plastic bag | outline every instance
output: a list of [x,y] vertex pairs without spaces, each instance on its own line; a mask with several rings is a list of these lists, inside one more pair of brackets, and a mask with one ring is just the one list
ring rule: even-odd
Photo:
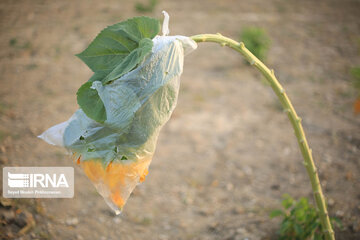
[[[104,85],[98,81],[93,82],[92,88],[96,89],[106,109],[107,119],[104,123],[97,122],[87,117],[81,109],[77,110],[71,118],[67,121],[52,127],[39,136],[48,143],[64,147],[73,153],[73,158],[81,167],[110,207],[119,214],[131,193],[138,183],[144,181],[155,150],[156,144],[160,129],[169,119],[176,105],[180,83],[180,79],[183,69],[184,55],[197,48],[196,43],[188,37],[180,36],[156,36],[153,40],[153,46],[152,51],[138,67],[111,83]],[[163,32],[169,32],[164,23]]]

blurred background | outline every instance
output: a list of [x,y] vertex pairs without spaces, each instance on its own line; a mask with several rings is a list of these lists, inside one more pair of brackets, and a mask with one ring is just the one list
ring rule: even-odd
[[[221,0],[182,0],[91,1],[1,0],[0,8],[0,166],[75,166],[69,157],[63,149],[50,146],[35,137],[50,127],[68,119],[77,108],[76,91],[91,75],[91,71],[74,55],[82,51],[104,27],[134,16],[145,15],[162,19],[161,11],[166,10],[170,15],[170,33],[189,36],[202,33],[218,33],[245,42],[275,73],[287,92],[303,122],[329,206],[329,214],[342,222],[343,227],[336,229],[337,239],[360,239],[360,177],[359,173],[360,141],[359,89],[360,73],[360,0],[301,0]],[[253,69],[234,51],[211,43],[201,43],[196,51],[186,56],[178,107],[160,134],[157,150],[145,182],[136,188],[120,216],[115,216],[80,169],[75,167],[75,197],[71,199],[1,199],[0,210],[0,239],[161,239],[232,239],[237,240],[276,239],[281,219],[269,219],[270,210],[280,208],[283,193],[287,193],[295,198],[308,197],[313,204],[311,188],[291,125],[271,89],[257,72]]]

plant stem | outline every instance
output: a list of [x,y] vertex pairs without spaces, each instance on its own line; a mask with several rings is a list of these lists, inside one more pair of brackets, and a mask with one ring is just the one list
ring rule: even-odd
[[324,231],[324,234],[327,240],[334,240],[335,238],[328,214],[324,196],[321,187],[317,171],[312,156],[312,152],[307,142],[301,122],[301,119],[297,114],[284,89],[275,77],[274,71],[268,68],[255,56],[245,47],[244,43],[235,41],[229,38],[225,37],[218,33],[219,34],[204,34],[192,36],[191,39],[197,42],[213,42],[218,43],[222,46],[227,46],[237,51],[253,66],[259,70],[268,81],[273,90],[277,96],[289,118],[294,130],[300,149],[304,159],[304,164],[311,182],[311,184],[319,214],[321,223]]

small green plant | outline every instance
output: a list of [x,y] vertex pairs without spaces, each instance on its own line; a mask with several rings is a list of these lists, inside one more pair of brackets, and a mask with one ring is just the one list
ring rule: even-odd
[[154,9],[157,4],[157,0],[149,0],[148,3],[149,4],[145,4],[137,2],[135,5],[135,8],[137,12],[144,13],[149,12],[153,12]]
[[[283,209],[273,210],[270,214],[270,218],[279,217],[283,217],[278,233],[279,235],[279,240],[302,240],[306,239],[317,240],[321,240],[325,239],[325,237],[318,213],[313,205],[310,204],[307,198],[303,197],[297,201],[287,194],[286,193],[283,197],[282,203]],[[341,227],[341,222],[335,218],[331,218],[332,223],[336,223],[337,225]]]
[[17,44],[17,39],[15,38],[13,38],[9,40],[9,45],[13,47],[14,46]]
[[9,46],[14,47],[12,48],[23,49],[27,49],[31,48],[31,43],[28,41],[21,43],[19,42],[17,38],[13,38],[9,40]]
[[353,81],[353,85],[356,91],[357,97],[357,99],[355,100],[353,108],[354,108],[354,113],[356,114],[360,114],[360,67],[353,67],[350,71],[351,76],[352,74]]
[[356,90],[360,92],[360,67],[353,67],[350,71],[350,73],[353,78],[353,86],[354,86]]
[[256,57],[262,61],[266,59],[269,48],[271,43],[270,39],[264,29],[256,27],[247,27],[242,30],[241,34],[240,39],[245,45]]

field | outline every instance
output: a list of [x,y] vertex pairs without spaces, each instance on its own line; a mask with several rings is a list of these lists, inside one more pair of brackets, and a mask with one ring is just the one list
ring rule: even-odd
[[[209,43],[200,43],[197,50],[186,57],[178,104],[170,120],[161,131],[156,152],[145,182],[136,188],[120,216],[115,216],[80,169],[76,167],[64,149],[50,146],[36,137],[49,127],[68,119],[78,107],[76,100],[76,91],[91,75],[90,70],[74,55],[82,51],[102,28],[134,16],[141,15],[135,7],[136,1],[89,1],[1,0],[0,8],[0,166],[75,166],[75,197],[71,199],[1,199],[0,212],[0,239],[99,239],[103,240],[128,239],[192,239],[207,240],[220,239],[237,240],[276,239],[276,232],[279,228],[279,219],[269,219],[269,211],[280,207],[281,196],[286,192],[296,198],[307,197],[312,200],[312,192],[292,128],[275,95],[259,74],[232,50]],[[244,1],[226,0],[176,1],[159,0],[152,11],[146,15],[162,19],[161,11],[166,10],[170,15],[170,34],[190,36],[202,33],[218,33],[239,40],[241,30],[250,26],[263,28],[272,40],[266,63],[275,73],[287,92],[301,118],[318,168],[323,189],[328,201],[330,216],[337,216],[343,223],[343,229],[335,228],[337,240],[360,239],[360,115],[353,115],[353,104],[357,94],[351,83],[350,68],[360,65],[360,0],[301,0],[248,0]]]

